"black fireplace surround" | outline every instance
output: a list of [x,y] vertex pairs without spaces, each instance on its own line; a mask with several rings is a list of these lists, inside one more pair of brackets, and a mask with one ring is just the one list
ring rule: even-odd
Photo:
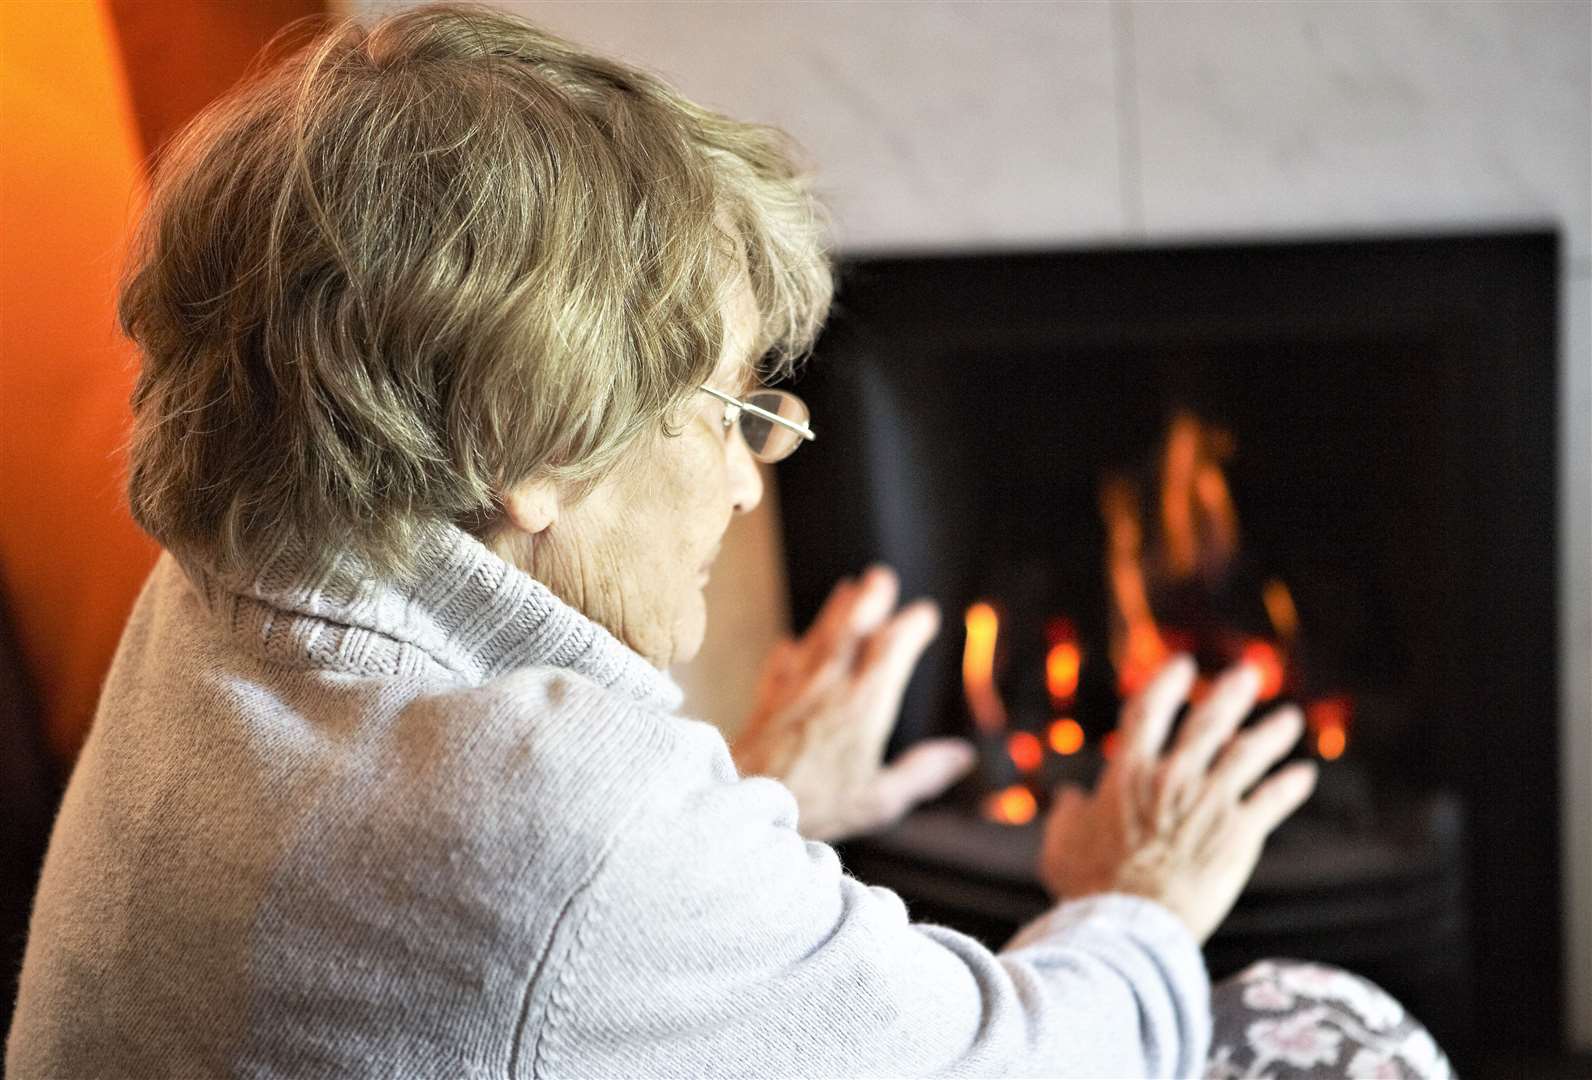
[[[1456,235],[842,260],[835,316],[794,387],[811,403],[818,440],[781,468],[780,490],[794,619],[806,626],[838,578],[880,559],[900,571],[904,597],[933,596],[946,618],[908,688],[891,753],[929,735],[972,732],[961,688],[964,611],[986,598],[1014,614],[1067,617],[1084,649],[1075,711],[1094,748],[1114,721],[1119,696],[1110,658],[1100,484],[1113,471],[1145,472],[1172,415],[1186,409],[1232,436],[1226,469],[1247,563],[1288,582],[1319,685],[1351,693],[1357,705],[1347,753],[1323,764],[1317,798],[1274,835],[1250,888],[1206,952],[1217,978],[1265,954],[1339,962],[1381,982],[1427,1024],[1460,1065],[1508,1050],[1550,1051],[1563,1041],[1556,642],[1556,233],[1532,230]],[[846,866],[865,880],[897,889],[917,918],[953,925],[995,946],[1048,902],[1031,876],[1038,826],[984,821],[972,780],[886,833],[842,846]]]

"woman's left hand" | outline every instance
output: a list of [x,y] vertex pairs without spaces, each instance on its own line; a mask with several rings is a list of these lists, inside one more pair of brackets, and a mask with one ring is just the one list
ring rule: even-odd
[[812,627],[799,639],[785,638],[771,652],[761,668],[753,710],[731,750],[741,775],[771,775],[787,785],[798,801],[800,833],[811,839],[836,840],[889,825],[913,806],[940,793],[974,765],[974,749],[966,740],[947,738],[920,741],[886,768],[882,765],[883,749],[896,720],[905,686],[924,649],[938,632],[940,619],[935,603],[924,599],[894,611],[900,584],[891,568],[875,564],[856,583],[846,578],[837,584]]

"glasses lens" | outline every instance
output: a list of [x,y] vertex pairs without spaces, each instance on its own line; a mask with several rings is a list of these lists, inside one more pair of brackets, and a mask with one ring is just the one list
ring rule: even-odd
[[[740,418],[741,431],[750,451],[760,460],[771,462],[781,460],[795,450],[802,440],[798,432],[744,410]],[[748,395],[744,400],[748,403],[799,425],[806,426],[809,416],[806,405],[793,394],[784,391],[766,390]]]

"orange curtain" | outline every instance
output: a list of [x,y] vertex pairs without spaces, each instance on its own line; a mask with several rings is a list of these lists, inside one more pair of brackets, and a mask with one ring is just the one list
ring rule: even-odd
[[87,731],[101,683],[132,602],[158,550],[133,524],[125,507],[123,453],[137,355],[114,326],[114,293],[128,228],[144,201],[141,149],[110,17],[97,2],[0,2],[0,146],[0,363],[0,577],[28,668],[40,697],[49,743],[62,763],[69,762]]
[[323,0],[0,0],[0,250],[0,587],[39,697],[49,743],[62,765],[69,765],[85,737],[122,625],[159,549],[133,525],[124,502],[125,446],[137,352],[116,330],[113,300],[127,237],[146,198],[143,162],[199,110],[237,81],[281,28],[296,24],[287,46],[301,43],[327,13]]

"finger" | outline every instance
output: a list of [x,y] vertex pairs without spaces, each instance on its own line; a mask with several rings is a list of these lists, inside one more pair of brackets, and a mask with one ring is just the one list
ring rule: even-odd
[[882,564],[874,564],[856,582],[849,582],[845,596],[840,599],[832,613],[826,610],[824,619],[814,627],[802,671],[808,674],[821,674],[826,677],[849,668],[855,658],[860,638],[876,630],[894,608],[899,590],[898,580],[893,570]]
[[1253,727],[1233,737],[1209,775],[1209,786],[1231,800],[1239,800],[1297,742],[1304,729],[1303,713],[1296,707],[1288,706],[1274,711]]
[[1219,828],[1219,817],[1235,810],[1239,800],[1297,741],[1303,729],[1303,716],[1296,707],[1289,706],[1274,711],[1253,727],[1233,737],[1202,785],[1195,785],[1196,795],[1186,821],[1199,833]]
[[862,644],[857,660],[857,674],[860,682],[871,683],[880,689],[904,688],[923,651],[939,632],[941,621],[938,605],[930,599],[920,599],[902,609],[887,623],[868,637]]
[[865,744],[875,752],[883,744],[894,724],[907,683],[923,651],[938,633],[941,621],[938,606],[932,600],[919,600],[901,610],[896,617],[865,641],[860,651],[856,672],[858,693],[863,696],[863,710],[865,718]]
[[1162,667],[1143,690],[1124,709],[1122,725],[1122,751],[1118,757],[1141,762],[1151,760],[1159,755],[1176,714],[1192,688],[1198,670],[1193,659],[1185,654],[1179,654]]
[[779,693],[788,685],[792,672],[792,663],[798,652],[798,647],[794,639],[786,634],[774,644],[765,658],[759,672],[753,695],[756,701]]
[[899,580],[893,569],[883,564],[874,564],[864,574],[857,584],[857,596],[846,627],[851,635],[861,637],[878,629],[895,608],[899,595]]
[[1314,789],[1319,772],[1314,761],[1301,761],[1285,767],[1257,787],[1251,795],[1240,804],[1241,816],[1248,826],[1257,830],[1262,837],[1268,834],[1307,800]]
[[914,806],[942,793],[971,769],[976,759],[976,751],[965,739],[928,739],[917,744],[877,774],[873,782],[871,800],[876,818],[872,825],[878,826],[898,818]]
[[1245,663],[1228,668],[1217,681],[1208,697],[1190,713],[1171,752],[1171,774],[1174,781],[1190,782],[1204,775],[1216,753],[1225,744],[1254,705],[1263,682],[1263,675],[1256,666]]
[[838,580],[807,633],[809,638],[830,633],[847,618],[849,610],[854,600],[856,582],[849,576]]
[[856,597],[856,584],[850,577],[840,579],[835,586],[807,632],[799,642],[799,653],[796,669],[799,674],[810,674],[832,650],[832,644],[850,617],[850,612]]

